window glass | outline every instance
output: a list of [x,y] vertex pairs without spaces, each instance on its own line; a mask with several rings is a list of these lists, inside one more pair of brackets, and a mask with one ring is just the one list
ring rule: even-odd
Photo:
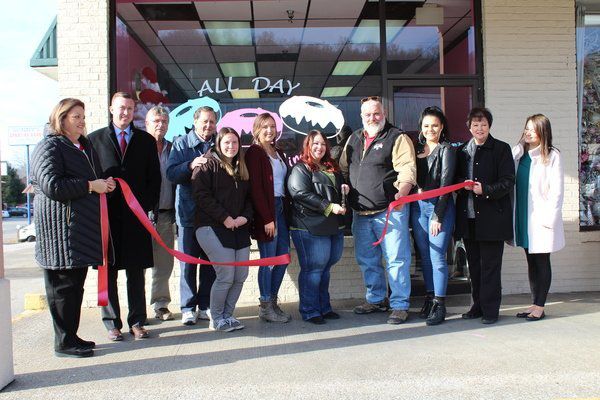
[[600,10],[596,12],[587,12],[580,15],[577,32],[578,38],[578,64],[580,123],[580,170],[579,174],[580,190],[580,225],[583,230],[590,229],[600,229],[600,78]]
[[317,128],[332,138],[342,129],[352,130],[360,128],[360,97],[382,94],[378,20],[362,17],[377,10],[377,3],[360,0],[346,0],[343,7],[331,7],[331,3],[325,0],[283,1],[257,1],[204,1],[181,3],[141,1],[117,1],[116,89],[134,92],[139,99],[137,110],[136,123],[142,127],[146,110],[156,103],[166,104],[173,112],[168,137],[184,134],[192,128],[191,114],[201,105],[210,105],[219,109],[220,123],[232,126],[242,134],[243,144],[251,143],[251,121],[256,114],[265,110],[279,116],[283,133],[279,144],[289,153],[294,155],[304,137],[301,133]]
[[437,75],[452,74],[467,75],[476,73],[474,31],[474,21],[471,1],[438,1],[434,3],[424,2],[408,2],[386,1],[386,19],[387,65],[389,74],[418,75]]
[[[334,141],[341,131],[352,131],[361,127],[360,99],[367,96],[380,96],[387,77],[382,75],[379,1],[353,0],[334,2],[329,0],[191,1],[116,0],[116,28],[114,89],[131,92],[137,99],[135,124],[143,128],[145,114],[154,104],[163,104],[171,109],[168,139],[191,131],[193,112],[202,105],[210,105],[218,111],[219,127],[229,125],[241,133],[243,145],[250,145],[252,119],[264,110],[274,114],[281,129],[280,145],[292,159],[309,129],[319,129]],[[419,74],[423,76],[475,73],[471,0],[451,0],[430,4],[426,1],[384,1],[388,74]]]

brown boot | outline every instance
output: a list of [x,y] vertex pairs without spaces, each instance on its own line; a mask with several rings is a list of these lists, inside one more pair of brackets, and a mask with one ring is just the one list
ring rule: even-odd
[[286,322],[291,320],[292,319],[291,315],[285,312],[279,307],[278,302],[278,298],[276,297],[271,299],[272,306],[275,313],[286,318],[287,320]]
[[283,316],[278,315],[274,310],[273,305],[271,301],[262,301],[261,299],[259,309],[259,318],[266,322],[274,322],[285,323],[289,320]]

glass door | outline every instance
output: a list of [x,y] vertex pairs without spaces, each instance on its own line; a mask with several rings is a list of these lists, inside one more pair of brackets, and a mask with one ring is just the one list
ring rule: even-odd
[[444,112],[448,120],[449,140],[454,143],[462,143],[471,137],[466,125],[467,116],[471,108],[478,104],[477,97],[477,88],[476,81],[464,80],[453,82],[444,81],[410,80],[394,80],[389,82],[388,87],[389,98],[388,103],[388,119],[396,126],[405,131],[415,140],[419,132],[418,120],[423,109],[430,106],[437,106]]

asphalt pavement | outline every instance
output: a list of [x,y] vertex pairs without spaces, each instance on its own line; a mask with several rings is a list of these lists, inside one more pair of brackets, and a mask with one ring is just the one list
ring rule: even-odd
[[350,311],[357,301],[333,304],[343,318],[318,326],[300,321],[296,304],[285,304],[284,308],[293,314],[294,320],[287,324],[271,324],[258,321],[255,307],[240,309],[236,312],[246,326],[244,330],[227,333],[210,331],[206,320],[193,327],[182,326],[179,320],[163,322],[150,321],[151,339],[136,341],[127,333],[123,342],[110,342],[106,337],[98,309],[83,309],[79,336],[97,343],[95,356],[87,359],[56,358],[53,353],[53,329],[48,311],[28,312],[13,322],[15,380],[0,393],[0,399],[130,399],[134,398],[183,399],[489,399],[587,399],[600,396],[600,293],[550,294],[546,318],[537,322],[527,322],[513,316],[527,305],[529,298],[524,295],[504,296],[500,321],[494,325],[483,325],[477,320],[461,320],[460,313],[466,310],[469,300],[464,294],[448,298],[449,319],[440,326],[429,327],[416,316],[422,299],[415,299],[409,322],[394,327],[385,323],[387,313],[356,315]]

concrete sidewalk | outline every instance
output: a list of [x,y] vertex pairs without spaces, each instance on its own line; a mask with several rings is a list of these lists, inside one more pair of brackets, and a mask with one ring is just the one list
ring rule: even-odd
[[[0,399],[118,399],[123,398],[196,399],[443,399],[535,399],[588,398],[600,396],[600,293],[551,294],[546,319],[538,322],[526,322],[513,316],[529,302],[529,296],[513,295],[504,297],[500,322],[490,326],[460,319],[460,313],[467,310],[468,296],[454,296],[448,299],[449,320],[440,326],[429,327],[417,317],[415,307],[408,322],[397,327],[385,324],[387,314],[355,315],[350,311],[355,302],[336,303],[343,318],[318,327],[301,321],[293,303],[283,307],[293,313],[294,321],[281,325],[263,323],[255,316],[255,307],[238,310],[247,329],[231,333],[218,333],[209,330],[207,320],[192,327],[182,326],[179,320],[158,323],[151,319],[151,340],[134,341],[128,333],[122,343],[108,341],[97,309],[83,309],[80,337],[97,341],[95,356],[87,359],[56,358],[53,353],[53,332],[48,311],[24,315],[13,322],[16,380],[1,392]],[[414,306],[420,306],[421,299],[413,299]]]

